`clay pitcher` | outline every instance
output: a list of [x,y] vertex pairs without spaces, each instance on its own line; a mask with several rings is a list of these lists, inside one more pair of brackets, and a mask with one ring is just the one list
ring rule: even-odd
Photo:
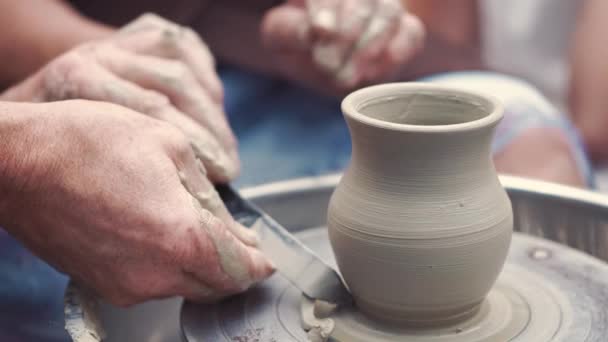
[[500,103],[484,96],[434,85],[417,83],[396,83],[369,87],[357,91],[344,98],[342,109],[352,137],[352,161],[331,199],[328,215],[329,237],[339,268],[361,311],[378,319],[414,325],[436,325],[465,319],[475,313],[496,280],[504,264],[511,240],[513,220],[510,201],[499,181],[491,157],[491,142],[494,128],[502,118],[503,109]]

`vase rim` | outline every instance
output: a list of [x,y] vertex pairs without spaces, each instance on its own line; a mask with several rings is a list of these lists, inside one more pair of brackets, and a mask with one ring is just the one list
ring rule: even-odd
[[[423,82],[400,82],[376,85],[362,88],[351,93],[344,98],[341,105],[344,116],[368,125],[396,131],[428,133],[461,132],[475,130],[486,127],[493,127],[502,119],[504,110],[502,103],[495,97],[471,91],[462,90],[452,86],[440,85]],[[483,117],[460,123],[430,125],[398,123],[372,117],[361,112],[362,106],[375,99],[386,98],[402,95],[408,95],[417,93],[434,95],[439,94],[451,95],[484,103],[489,105],[489,109]]]

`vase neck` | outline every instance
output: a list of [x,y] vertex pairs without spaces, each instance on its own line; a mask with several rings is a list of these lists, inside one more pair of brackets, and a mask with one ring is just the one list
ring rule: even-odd
[[393,131],[375,127],[367,127],[363,124],[349,124],[352,138],[353,152],[351,167],[352,171],[366,174],[378,178],[399,178],[406,177],[413,180],[420,178],[425,178],[435,175],[444,178],[449,176],[475,179],[486,175],[493,176],[495,172],[491,157],[491,141],[493,133],[493,127],[485,127],[470,131],[432,133],[422,132]]

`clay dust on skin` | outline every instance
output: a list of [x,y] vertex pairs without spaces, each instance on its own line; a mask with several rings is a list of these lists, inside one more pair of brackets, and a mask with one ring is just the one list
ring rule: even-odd
[[355,78],[358,70],[353,59],[357,52],[364,50],[383,36],[391,27],[392,16],[374,7],[383,5],[357,7],[353,10],[357,11],[339,23],[335,8],[322,7],[314,1],[308,1],[309,13],[312,22],[327,32],[337,32],[338,36],[348,36],[349,32],[357,30],[359,25],[365,27],[359,39],[351,47],[343,46],[345,42],[324,40],[315,44],[312,51],[313,59],[320,68],[333,74],[336,80],[343,84],[351,84]]
[[[213,230],[207,229],[208,236],[211,238],[214,244],[215,248],[220,260],[220,265],[226,274],[227,274],[238,284],[244,289],[248,288],[253,282],[246,265],[242,259],[243,257],[238,248],[238,245],[234,243],[230,243],[226,242],[224,237],[218,236]],[[204,226],[204,222],[202,222],[201,226]],[[227,235],[232,233],[226,232]]]
[[[354,81],[358,70],[355,59],[356,55],[378,41],[390,28],[390,22],[391,18],[383,16],[373,16],[368,22],[367,28],[359,39],[354,45],[348,53],[347,57],[341,67],[337,70],[336,79],[343,84],[349,85]],[[346,30],[353,29],[347,27]]]
[[[201,217],[201,227],[212,241],[219,259],[222,270],[236,283],[245,289],[249,287],[253,282],[246,264],[242,260],[243,257],[239,249],[239,244],[227,241],[228,237],[219,235],[217,230],[208,228],[208,221]],[[183,172],[179,172],[179,177],[184,187],[192,196],[194,207],[201,216],[205,208],[212,209],[216,209],[223,205],[215,188],[211,187],[205,191],[196,191],[189,186],[188,180]],[[234,234],[230,231],[226,231],[225,234]]]
[[[320,68],[331,73],[336,73],[342,64],[342,54],[337,42],[327,41],[320,41],[313,46],[312,53],[313,59]],[[327,32],[335,32],[338,28],[338,23],[334,10],[329,8],[317,8],[316,1],[308,1],[308,7],[310,20],[318,27]]]
[[[212,187],[211,187],[205,191],[195,191],[191,189],[189,190],[191,194],[198,202],[200,206],[214,213],[218,213],[225,210],[224,205],[217,191]],[[231,218],[226,218],[226,226],[230,231],[233,234],[241,241],[250,246],[257,246],[259,242],[258,234],[252,229],[247,229]],[[204,169],[201,162],[198,159],[199,169]],[[184,175],[180,175],[180,177],[185,177]]]

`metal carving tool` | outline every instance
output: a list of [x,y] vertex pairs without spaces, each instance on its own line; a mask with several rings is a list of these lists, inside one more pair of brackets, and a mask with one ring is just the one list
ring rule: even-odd
[[352,303],[352,297],[337,272],[272,218],[251,202],[243,198],[230,185],[217,185],[216,189],[229,211],[237,221],[245,226],[255,230],[259,234],[260,240],[259,247],[275,264],[278,271],[309,298],[322,300],[342,305]]

